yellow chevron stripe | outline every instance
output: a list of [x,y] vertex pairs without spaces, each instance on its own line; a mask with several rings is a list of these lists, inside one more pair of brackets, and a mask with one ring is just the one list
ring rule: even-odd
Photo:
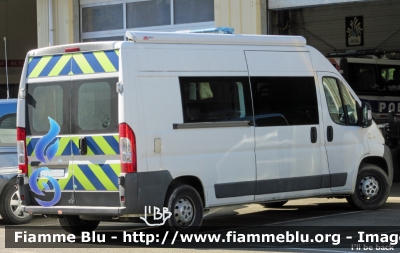
[[119,49],[117,49],[113,51],[116,53],[119,57]]
[[67,178],[59,179],[58,182],[60,186],[61,190],[64,190],[67,184],[73,175],[73,170],[72,172],[73,166],[71,165],[69,165],[68,170],[68,174]]
[[96,190],[96,189],[92,184],[87,178],[78,165],[74,165],[73,168],[74,168],[73,170],[75,178],[79,181],[85,190]]
[[104,136],[92,136],[93,139],[103,152],[105,155],[116,154],[113,149],[112,149],[108,143],[103,137]]
[[97,178],[103,185],[106,189],[107,190],[118,190],[114,185],[107,175],[104,172],[100,166],[96,164],[90,164],[89,167],[93,172],[96,176]]
[[61,137],[59,140],[59,148],[56,154],[56,156],[61,156],[61,155],[67,147],[68,148],[72,148],[68,145],[69,143],[70,137]]
[[32,165],[28,164],[28,178],[30,176],[32,172],[31,166]]
[[38,77],[43,70],[46,66],[49,61],[51,60],[52,56],[43,56],[31,73],[28,78],[31,78]]
[[93,54],[99,62],[101,66],[102,66],[106,73],[107,72],[115,72],[117,71],[109,59],[104,52],[105,51],[95,51],[97,52],[93,52]]
[[113,136],[118,143],[119,143],[119,135],[115,135]]
[[94,71],[86,59],[83,55],[82,53],[77,53],[79,54],[74,54],[73,57],[80,68],[84,74],[90,74],[95,73]]
[[67,55],[63,55],[56,64],[48,75],[49,76],[58,76],[62,70],[66,65],[71,58],[73,56],[70,54],[65,54]]
[[121,165],[119,164],[109,164],[110,166],[116,174],[116,175],[120,175],[121,171]]
[[28,62],[31,62],[33,58],[34,57],[29,57]]

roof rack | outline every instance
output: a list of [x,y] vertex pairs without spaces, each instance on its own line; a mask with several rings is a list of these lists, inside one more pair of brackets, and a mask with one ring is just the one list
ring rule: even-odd
[[354,50],[338,51],[330,52],[326,55],[329,57],[356,57],[369,55],[373,55],[379,57],[385,55],[385,51],[377,49],[367,49],[365,50]]
[[226,34],[234,34],[234,28],[228,27],[214,27],[216,28],[199,29],[191,30],[187,30],[177,31],[177,33],[209,33]]
[[231,34],[200,33],[187,33],[165,32],[139,31],[127,31],[125,35],[129,41],[133,41],[135,43],[150,43],[154,44],[157,43],[180,44],[209,44],[232,45],[258,45],[281,46],[306,47],[306,41],[304,37],[298,36],[263,35],[253,35]]

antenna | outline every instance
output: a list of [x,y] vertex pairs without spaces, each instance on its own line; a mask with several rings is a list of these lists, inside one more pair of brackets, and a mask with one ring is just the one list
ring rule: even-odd
[[2,38],[4,39],[5,51],[5,55],[6,71],[6,76],[7,92],[7,99],[9,99],[9,90],[8,75],[8,68],[7,53],[6,38],[7,37]]

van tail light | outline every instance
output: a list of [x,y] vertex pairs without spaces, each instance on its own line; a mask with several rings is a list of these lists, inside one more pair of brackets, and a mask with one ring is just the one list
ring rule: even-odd
[[130,127],[127,123],[120,123],[119,125],[120,145],[121,173],[133,173],[137,172],[137,167],[136,146],[136,142],[134,133]]
[[25,128],[17,127],[17,150],[18,158],[19,174],[27,174],[28,170],[27,161],[27,155],[25,142],[26,138],[26,132]]

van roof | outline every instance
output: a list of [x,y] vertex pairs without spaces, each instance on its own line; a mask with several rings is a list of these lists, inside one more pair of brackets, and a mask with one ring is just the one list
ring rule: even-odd
[[290,36],[268,35],[256,35],[234,34],[190,33],[159,32],[135,31],[127,31],[126,36],[129,40],[138,43],[150,43],[183,44],[213,44],[236,45],[259,45],[282,46],[291,46],[302,47],[306,46],[306,38],[299,36]]

